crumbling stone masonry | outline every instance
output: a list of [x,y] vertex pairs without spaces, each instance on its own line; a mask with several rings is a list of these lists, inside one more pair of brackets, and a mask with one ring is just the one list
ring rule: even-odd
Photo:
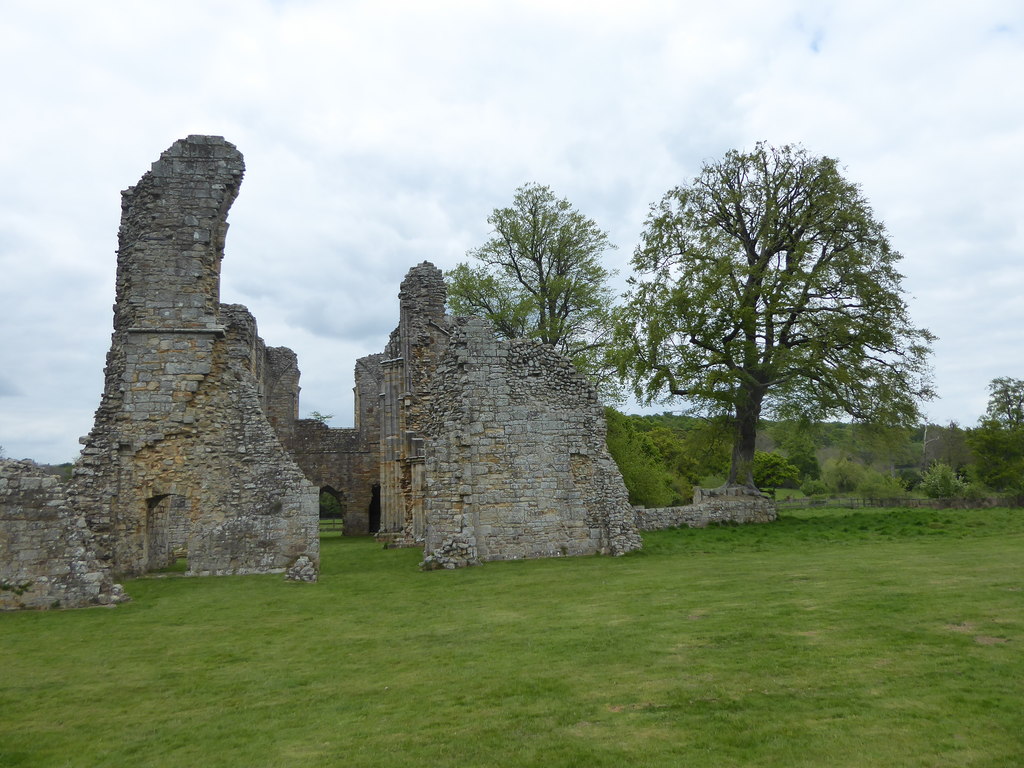
[[426,564],[448,567],[471,564],[478,561],[602,553],[621,554],[641,547],[634,516],[621,475],[607,450],[603,408],[596,393],[567,360],[546,346],[530,340],[497,341],[489,322],[473,318],[456,326],[433,379],[434,395],[424,429],[430,447],[425,458]]
[[137,574],[171,565],[183,555],[194,575],[287,571],[288,578],[314,582],[319,568],[318,488],[334,494],[344,506],[346,533],[375,533],[391,545],[424,547],[424,568],[452,568],[493,560],[601,553],[622,554],[642,546],[637,529],[774,519],[774,505],[760,499],[696,498],[693,507],[635,511],[606,445],[603,409],[592,386],[552,349],[528,340],[498,340],[486,320],[446,316],[443,274],[427,261],[410,270],[401,286],[399,323],[383,353],[362,358],[355,365],[355,428],[338,430],[298,417],[299,367],[291,349],[265,346],[246,307],[219,303],[219,284],[228,213],[245,172],[241,154],[220,136],[191,136],[175,143],[123,197],[112,342],[106,360],[104,393],[66,495],[56,479],[16,462],[3,462],[0,476],[0,608],[112,603],[122,596],[110,573]]
[[595,393],[566,360],[544,346],[525,340],[499,341],[486,321],[445,315],[446,292],[441,272],[427,262],[412,268],[401,284],[399,322],[383,354],[362,358],[356,365],[356,429],[333,429],[305,419],[278,430],[308,477],[333,493],[346,505],[345,526],[348,533],[374,532],[391,546],[424,546],[426,567],[455,567],[487,560],[628,551],[640,545],[636,531],[682,526],[701,527],[714,523],[742,524],[775,520],[774,503],[762,497],[723,495],[697,488],[692,506],[630,510],[620,474],[606,450],[604,416]]
[[297,577],[307,580],[319,563],[317,491],[283,448],[267,416],[286,426],[296,418],[298,372],[292,352],[279,348],[267,349],[258,335],[255,320],[243,306],[219,304],[219,282],[229,207],[237,194],[245,166],[240,152],[221,137],[190,136],[169,148],[136,185],[123,193],[112,343],[107,357],[104,394],[72,479],[72,502],[94,532],[98,556],[117,573],[136,574],[170,565],[177,556],[186,555],[189,572],[197,575],[284,571],[299,562]]
[[399,325],[392,333],[380,364],[382,373],[379,414],[381,538],[396,546],[419,546],[424,544],[427,525],[424,502],[426,487],[425,463],[427,411],[432,398],[440,392],[432,380],[440,358],[446,349],[454,320],[445,314],[446,291],[441,271],[427,261],[410,270],[400,286],[399,297]]
[[441,271],[426,262],[410,270],[400,290],[400,322],[384,353],[380,415],[381,536],[395,544],[424,546],[424,566],[451,568],[492,560],[603,553],[621,554],[641,547],[633,513],[620,473],[606,449],[604,413],[593,387],[560,355],[535,341],[497,339],[489,322],[474,318],[454,318],[444,314],[445,290]]
[[97,560],[92,536],[83,517],[68,505],[64,487],[56,476],[44,473],[41,468],[29,461],[0,460],[0,610],[27,608],[74,608],[92,605],[110,605],[127,599],[120,585],[112,582],[110,569]]
[[713,490],[695,487],[693,503],[685,506],[662,508],[636,508],[636,522],[638,529],[647,531],[678,527],[701,528],[716,524],[735,525],[772,522],[777,519],[777,511],[774,502],[766,497],[753,496],[741,489]]

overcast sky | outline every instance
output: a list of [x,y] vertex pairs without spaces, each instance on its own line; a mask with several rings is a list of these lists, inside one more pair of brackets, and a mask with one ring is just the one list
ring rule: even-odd
[[803,144],[811,153],[839,158],[848,179],[860,184],[900,253],[913,319],[940,337],[933,350],[938,399],[925,407],[931,421],[974,424],[985,408],[988,381],[997,376],[1024,378],[1024,8],[1020,0],[787,0],[516,2],[281,0],[66,1],[4,0],[0,36],[0,443],[9,457],[55,462],[74,460],[100,398],[111,324],[120,197],[176,139],[195,133],[223,135],[243,152],[248,171],[230,217],[220,299],[249,306],[268,345],[294,348],[302,370],[302,410],[336,414],[334,426],[350,425],[354,359],[380,350],[397,321],[397,290],[405,271],[425,259],[447,270],[487,238],[489,211],[509,204],[516,187],[530,180],[549,185],[606,230],[619,248],[609,256],[623,280],[649,205],[731,148],[750,149],[756,141]]

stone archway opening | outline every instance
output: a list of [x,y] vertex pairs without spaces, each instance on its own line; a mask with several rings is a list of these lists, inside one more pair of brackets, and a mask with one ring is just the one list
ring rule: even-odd
[[329,485],[320,487],[319,502],[320,532],[329,531],[343,532],[345,511],[346,506],[339,491]]

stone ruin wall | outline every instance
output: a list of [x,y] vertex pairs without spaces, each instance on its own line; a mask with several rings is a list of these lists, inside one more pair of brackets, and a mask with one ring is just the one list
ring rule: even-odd
[[563,357],[541,344],[527,340],[498,340],[488,322],[474,318],[454,318],[444,314],[445,289],[441,272],[426,261],[409,271],[400,288],[400,320],[379,363],[384,376],[379,417],[382,524],[379,538],[394,546],[424,546],[424,567],[454,567],[492,560],[596,553],[622,554],[642,546],[637,531],[681,526],[700,527],[716,523],[743,524],[775,520],[775,504],[765,498],[722,496],[697,488],[693,505],[659,509],[633,509],[619,472],[607,449],[604,413],[594,388]]
[[697,487],[694,490],[694,499],[692,505],[664,508],[636,508],[636,525],[639,530],[649,531],[678,527],[702,528],[710,525],[737,525],[772,522],[778,518],[775,503],[767,497],[757,497],[737,491],[725,494]]
[[[303,473],[317,488],[334,496],[344,510],[343,529],[346,535],[364,535],[376,531],[379,524],[379,512],[373,517],[375,487],[379,490],[379,439],[377,435],[376,412],[380,387],[380,355],[363,358],[356,365],[355,428],[332,428],[316,419],[299,419],[300,373],[295,352],[285,347],[266,347],[257,335],[251,356],[251,367],[257,380],[262,407],[276,435]],[[244,307],[222,305],[222,309],[237,309],[247,312]],[[360,423],[371,424],[369,431]]]
[[423,548],[427,567],[456,567],[480,561],[593,554],[621,554],[641,547],[632,508],[619,471],[607,450],[603,408],[593,387],[561,356],[548,347],[529,340],[498,341],[489,322],[473,318],[457,325],[432,381],[434,392],[425,431],[430,443],[426,458],[426,514],[429,524]]
[[382,538],[396,545],[424,545],[425,567],[451,568],[491,560],[601,553],[620,554],[640,547],[634,513],[618,470],[606,449],[604,415],[594,389],[562,356],[536,342],[525,340],[499,341],[487,321],[444,315],[445,289],[441,272],[426,262],[410,270],[400,291],[400,322],[385,352],[383,391],[381,397],[381,468]]
[[401,285],[399,294],[400,314],[399,325],[392,334],[381,362],[380,425],[379,434],[381,506],[382,514],[380,537],[393,546],[419,546],[423,543],[427,525],[424,508],[426,444],[424,438],[424,425],[430,401],[437,391],[431,382],[437,363],[447,346],[452,320],[445,315],[446,290],[441,272],[430,263],[424,262],[410,270]]
[[298,414],[300,389],[299,385],[300,373],[296,354],[291,349],[284,347],[269,347],[263,352],[261,369],[257,374],[261,402],[268,419],[276,434],[286,444],[293,437]]
[[[617,468],[607,451],[603,410],[593,389],[565,359],[535,341],[498,341],[486,320],[447,317],[442,273],[427,261],[410,270],[400,289],[400,320],[383,353],[356,362],[355,428],[338,430],[298,416],[299,372],[295,353],[285,347],[266,347],[247,308],[219,303],[219,277],[229,210],[245,172],[241,154],[221,137],[191,136],[168,149],[138,184],[123,193],[114,326],[103,395],[65,499],[47,480],[4,481],[5,584],[24,585],[29,571],[37,583],[52,586],[27,599],[32,605],[112,603],[120,594],[109,573],[137,574],[169,565],[184,552],[193,575],[289,571],[290,577],[314,581],[319,563],[318,487],[334,494],[344,506],[346,534],[374,532],[393,545],[425,546],[425,567],[455,567],[490,560],[598,553],[622,554],[642,546],[637,530],[724,521],[759,522],[774,519],[774,506],[732,499],[703,499],[691,507],[633,511]],[[64,526],[67,549],[55,555],[53,533],[30,534],[29,518],[41,532]],[[38,504],[26,499],[46,486]]]
[[58,477],[46,473],[34,462],[0,460],[0,610],[62,608],[75,608],[93,605],[111,605],[126,599],[120,585],[113,583],[110,570],[96,558],[94,542],[83,515],[72,509],[67,500],[65,488]]
[[301,558],[306,575],[319,561],[317,493],[282,447],[265,413],[277,407],[274,393],[265,391],[273,355],[258,337],[255,321],[243,306],[219,304],[219,277],[229,208],[238,191],[244,169],[241,153],[220,137],[191,136],[172,145],[135,186],[123,193],[113,337],[106,365],[104,394],[72,479],[72,502],[95,534],[98,556],[118,573],[136,574],[170,565],[178,553],[187,552],[189,571],[195,575],[284,571]]

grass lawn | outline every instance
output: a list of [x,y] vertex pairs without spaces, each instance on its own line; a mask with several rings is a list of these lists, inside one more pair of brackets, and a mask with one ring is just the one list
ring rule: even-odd
[[420,573],[418,550],[383,550],[370,539],[323,538],[323,574],[318,585],[286,583],[279,576],[137,579],[124,584],[135,600],[117,609],[0,614],[0,766],[11,766],[203,766],[430,766],[687,766],[962,766],[1000,768],[1024,763],[1024,510],[811,510],[788,512],[774,525],[647,533],[645,550],[620,558],[595,557],[490,564],[463,570]]

